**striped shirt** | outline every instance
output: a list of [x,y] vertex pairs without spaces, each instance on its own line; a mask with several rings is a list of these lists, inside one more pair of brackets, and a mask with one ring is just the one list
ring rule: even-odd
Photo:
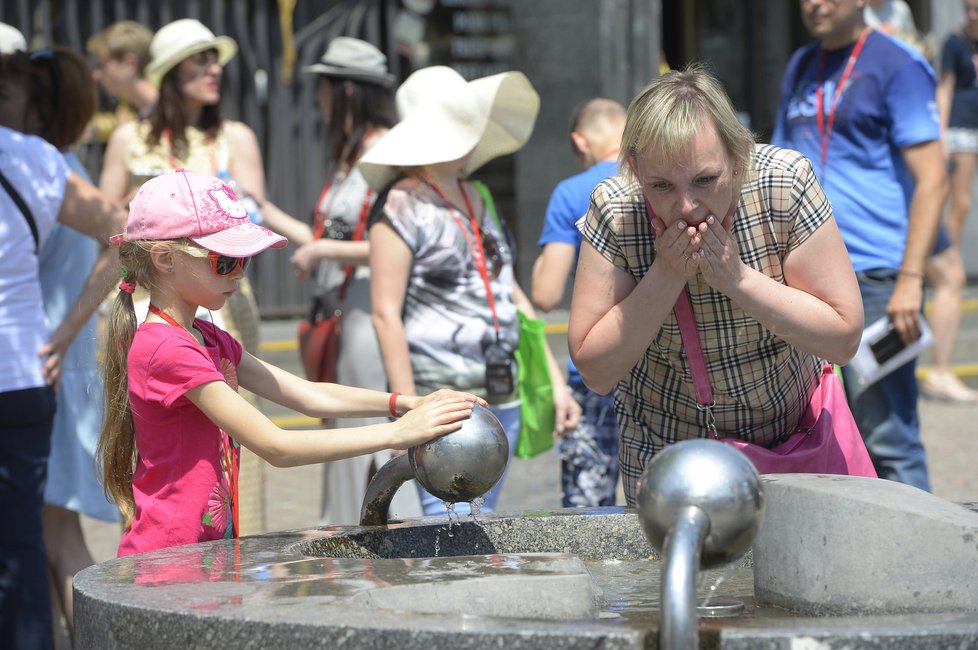
[[[713,410],[719,437],[736,437],[771,447],[794,433],[820,378],[821,361],[780,339],[698,275],[687,284],[716,404]],[[784,258],[829,219],[833,213],[808,160],[794,151],[758,144],[751,172],[745,179],[732,228],[743,263],[784,284]],[[670,314],[645,354],[617,386],[616,412],[622,435],[622,469],[628,494],[650,458],[668,443],[707,436],[706,415],[698,406],[675,315]],[[653,264],[655,237],[648,220],[639,184],[614,176],[595,187],[588,212],[577,224],[584,238],[606,259],[639,282]]]

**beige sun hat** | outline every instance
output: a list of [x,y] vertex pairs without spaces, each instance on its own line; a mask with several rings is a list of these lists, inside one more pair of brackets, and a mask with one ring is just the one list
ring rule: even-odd
[[332,39],[318,63],[303,67],[303,72],[350,80],[376,84],[388,89],[395,83],[395,76],[387,71],[387,58],[380,50],[370,43],[356,38],[341,36]]
[[174,21],[160,28],[155,34],[150,44],[150,60],[145,69],[145,77],[158,88],[166,73],[181,62],[192,55],[212,49],[216,49],[218,54],[218,62],[222,67],[237,54],[237,44],[232,38],[225,36],[215,36],[213,32],[197,20],[188,18]]
[[401,121],[377,141],[359,161],[358,167],[371,187],[379,191],[396,177],[399,168],[420,166],[457,160],[472,152],[463,170],[467,176],[494,158],[518,151],[530,138],[539,109],[540,97],[522,72],[510,71],[466,82],[454,69],[443,66],[432,66],[415,71],[399,88],[395,97]]

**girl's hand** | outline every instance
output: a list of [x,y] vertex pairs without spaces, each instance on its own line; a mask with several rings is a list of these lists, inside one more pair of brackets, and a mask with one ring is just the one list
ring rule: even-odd
[[[462,427],[462,421],[471,415],[474,401],[460,397],[467,394],[457,392],[455,397],[444,396],[437,399],[427,399],[437,394],[433,394],[421,399],[423,403],[409,411],[399,419],[391,424],[394,429],[394,440],[390,446],[394,449],[403,450],[457,430]],[[446,391],[452,393],[456,391]]]
[[688,280],[696,275],[698,268],[694,256],[701,246],[700,235],[696,228],[688,226],[684,221],[680,221],[672,226],[667,228],[662,220],[657,217],[652,217],[651,223],[656,236],[655,245],[656,258],[662,260],[669,269]]
[[469,402],[481,404],[480,405],[488,408],[488,404],[484,399],[469,393],[448,389],[440,389],[427,395],[413,398],[408,404],[408,411],[428,403],[446,400],[456,400],[461,399]]

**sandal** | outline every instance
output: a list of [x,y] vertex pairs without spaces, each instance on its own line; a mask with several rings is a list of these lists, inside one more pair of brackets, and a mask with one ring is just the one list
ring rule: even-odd
[[939,372],[931,371],[922,384],[922,391],[924,395],[931,399],[948,402],[959,403],[978,403],[978,392],[966,386],[957,376],[952,373]]

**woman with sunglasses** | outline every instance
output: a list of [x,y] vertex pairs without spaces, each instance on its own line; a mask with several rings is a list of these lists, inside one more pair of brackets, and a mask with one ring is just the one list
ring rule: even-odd
[[[507,243],[501,224],[468,176],[491,159],[518,151],[531,135],[540,102],[537,94],[523,74],[513,71],[467,82],[455,71],[443,66],[434,66],[412,73],[395,95],[402,119],[361,158],[358,168],[373,188],[379,191],[394,181],[378,219],[370,226],[373,318],[391,390],[413,395],[446,386],[484,396],[507,433],[511,455],[515,449],[522,420],[514,355],[521,335],[517,309],[533,317],[533,308],[515,280],[513,249]],[[575,426],[581,410],[570,396],[563,381],[553,382],[557,434]],[[445,513],[445,504],[418,486],[425,515]],[[483,511],[494,510],[506,475],[484,496]],[[559,377],[561,372],[548,349],[550,376]],[[455,513],[468,512],[469,504],[457,504]]]
[[[155,33],[150,44],[150,60],[144,71],[146,79],[159,88],[159,99],[147,120],[121,124],[113,133],[106,148],[100,180],[100,188],[109,195],[126,203],[144,182],[163,173],[176,169],[187,169],[220,177],[233,187],[246,188],[258,203],[263,199],[265,182],[261,153],[254,132],[244,123],[223,118],[220,105],[223,68],[237,53],[237,44],[228,36],[216,36],[199,21],[187,18],[168,23]],[[228,329],[252,354],[258,351],[260,317],[250,283],[245,276],[240,287],[219,312],[198,314]],[[244,530],[249,533],[263,532],[263,470],[256,458],[246,453],[243,468]],[[140,314],[147,308],[146,295],[139,291],[136,296]],[[256,222],[262,219],[256,210],[251,215]]]
[[[233,337],[213,324],[193,317],[200,307],[217,311],[238,290],[249,258],[267,249],[284,247],[288,240],[250,222],[246,209],[231,188],[213,176],[180,170],[147,181],[133,199],[125,232],[111,239],[118,247],[124,275],[109,315],[105,371],[106,417],[98,449],[105,485],[121,510],[126,528],[119,546],[119,556],[172,546],[240,536],[238,478],[241,445],[278,467],[318,463],[394,448],[403,449],[457,429],[479,398],[450,390],[420,398],[330,384],[309,382],[249,355]],[[281,430],[237,392],[239,386],[265,399],[318,418],[379,416],[389,414],[395,421],[355,428],[291,431]],[[150,292],[149,316],[138,325],[131,295],[138,284]]]

